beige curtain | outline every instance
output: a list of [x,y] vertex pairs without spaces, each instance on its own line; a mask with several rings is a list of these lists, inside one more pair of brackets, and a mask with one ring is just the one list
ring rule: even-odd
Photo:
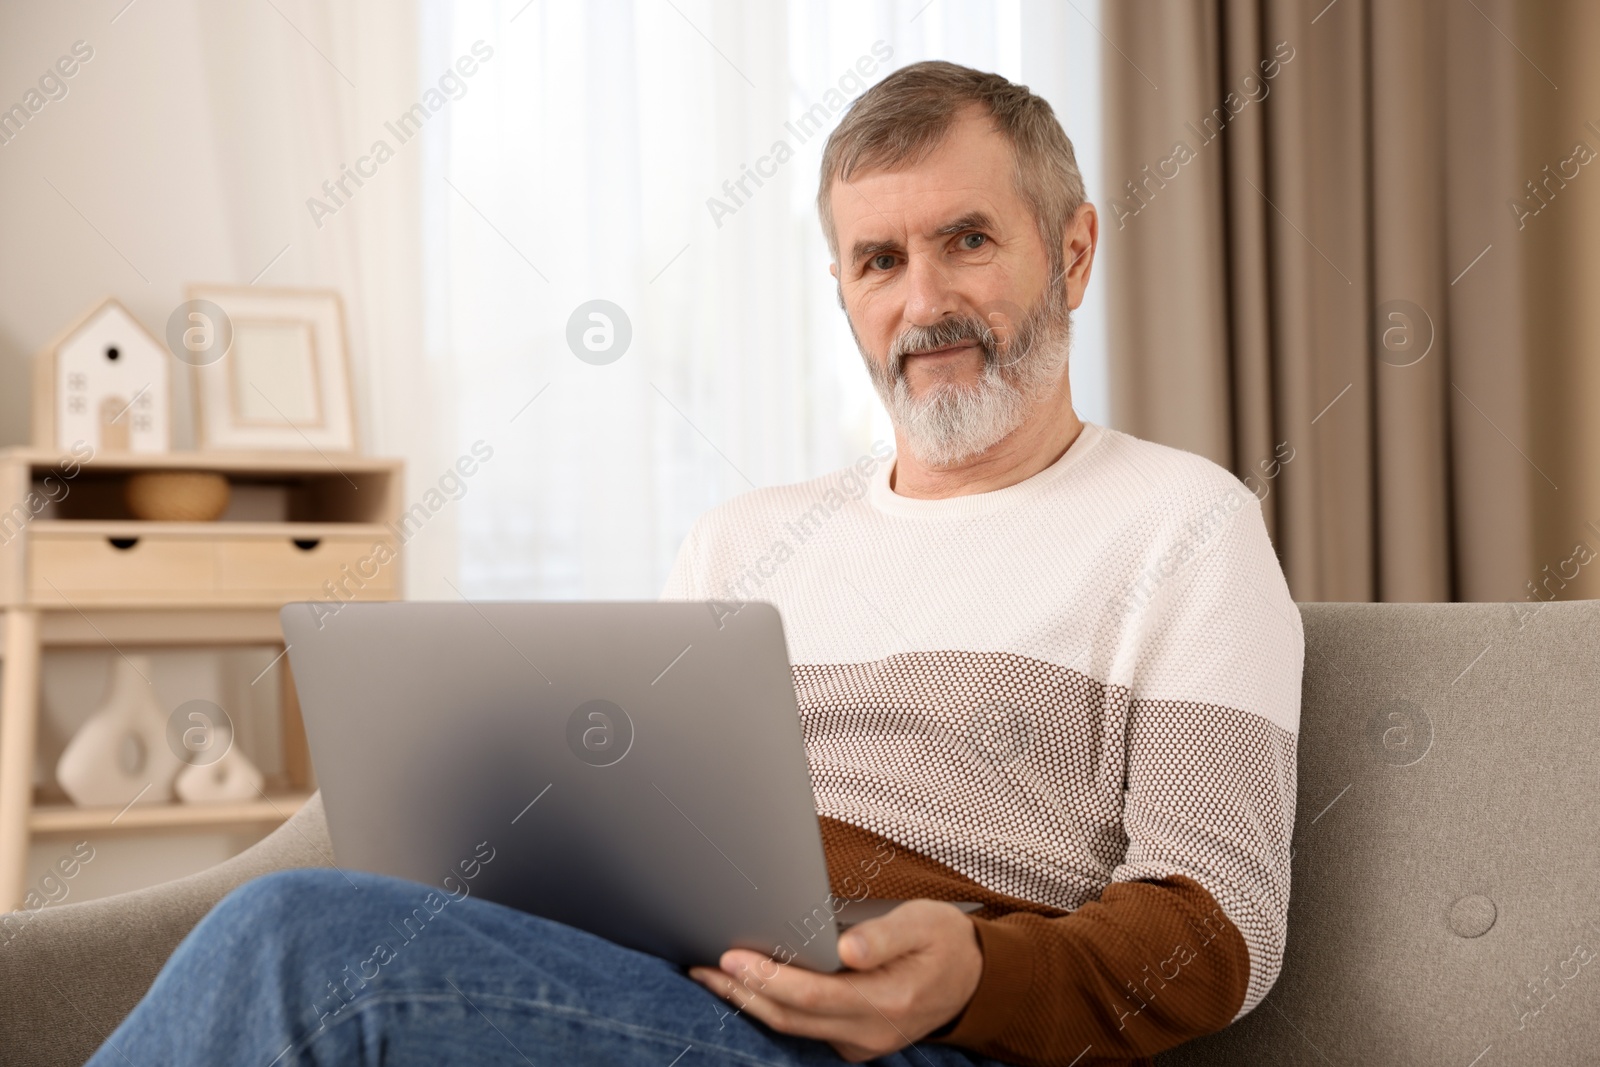
[[1573,574],[1577,541],[1600,553],[1596,444],[1575,388],[1598,400],[1595,316],[1581,295],[1596,281],[1595,219],[1600,170],[1573,159],[1578,141],[1600,154],[1600,98],[1590,64],[1600,17],[1575,0],[1561,0],[1519,13],[1509,0],[1322,0],[1226,0],[1111,3],[1104,5],[1107,161],[1100,206],[1109,303],[1114,421],[1122,430],[1203,454],[1235,471],[1258,495],[1297,600],[1525,600],[1534,581],[1563,598],[1600,588],[1591,572],[1551,584],[1549,573]]

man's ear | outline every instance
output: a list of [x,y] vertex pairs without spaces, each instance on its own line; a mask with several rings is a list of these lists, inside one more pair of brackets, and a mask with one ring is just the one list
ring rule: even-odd
[[1098,241],[1098,215],[1092,203],[1086,201],[1074,211],[1063,234],[1063,254],[1067,265],[1064,278],[1068,307],[1075,310],[1081,305],[1091,272]]

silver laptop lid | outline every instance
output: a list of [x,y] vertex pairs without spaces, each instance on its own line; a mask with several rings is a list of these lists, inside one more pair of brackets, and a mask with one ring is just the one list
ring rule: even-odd
[[753,602],[732,615],[700,602],[499,602],[285,605],[281,619],[338,865],[416,880],[459,896],[462,891],[563,922],[678,963],[711,965],[729,947],[750,948],[826,972],[839,968],[828,880],[781,622],[775,606]]

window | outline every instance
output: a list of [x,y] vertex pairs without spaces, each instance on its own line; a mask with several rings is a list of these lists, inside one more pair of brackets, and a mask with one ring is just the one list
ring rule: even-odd
[[[468,597],[655,597],[691,521],[705,509],[748,489],[809,478],[850,462],[891,433],[839,307],[813,203],[822,147],[844,103],[898,66],[933,56],[997,71],[1046,95],[1073,141],[1093,198],[1100,157],[1097,10],[1093,3],[832,2],[741,4],[670,0],[575,5],[535,0],[459,0],[423,14],[422,81],[432,85],[481,39],[493,50],[462,83],[464,90],[423,133],[427,352],[454,388],[435,402],[462,452],[481,439],[495,455],[458,507],[459,588]],[[1075,406],[1091,422],[1107,420],[1103,305],[1093,284],[1090,298],[1074,317]],[[620,357],[600,365],[575,356],[568,332],[621,335],[630,337]],[[593,320],[583,308],[604,300],[622,312]]]

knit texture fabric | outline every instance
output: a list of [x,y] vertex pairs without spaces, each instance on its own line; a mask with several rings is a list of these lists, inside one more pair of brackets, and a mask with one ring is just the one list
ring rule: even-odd
[[834,880],[881,839],[902,849],[898,871],[870,886],[870,896],[980,900],[975,919],[986,963],[978,994],[940,1039],[1016,1064],[1131,1062],[1225,1025],[1254,1008],[1276,980],[1285,944],[1304,634],[1254,497],[1234,476],[1203,458],[1088,423],[1063,456],[1039,474],[1000,490],[935,500],[901,497],[889,487],[894,457],[886,448],[817,480],[742,494],[701,516],[683,544],[662,597],[715,601],[714,610],[731,615],[752,599],[776,604],[783,619],[819,818]]

